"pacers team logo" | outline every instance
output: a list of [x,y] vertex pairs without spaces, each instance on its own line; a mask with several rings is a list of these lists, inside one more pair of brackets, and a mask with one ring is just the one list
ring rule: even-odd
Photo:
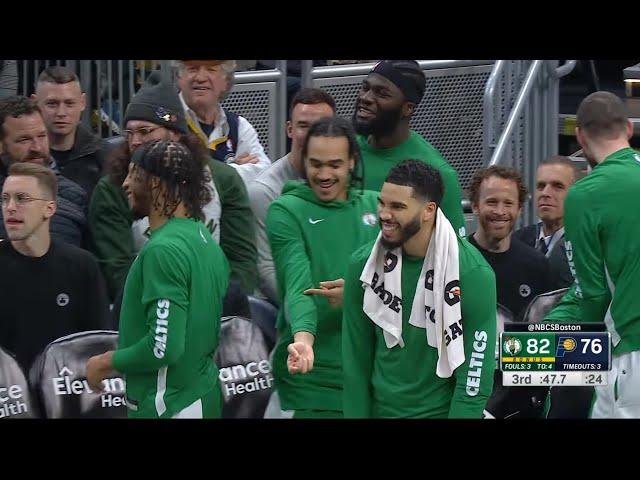
[[372,213],[366,213],[362,216],[362,220],[365,225],[370,226],[375,226],[377,223],[377,216]]
[[518,354],[522,349],[522,345],[520,341],[515,337],[508,337],[505,341],[503,345],[504,351],[508,354],[513,356]]
[[175,123],[177,119],[176,115],[169,112],[169,111],[162,107],[158,107],[155,112],[156,116],[160,119],[165,121],[166,122],[170,122]]
[[577,346],[577,341],[572,337],[560,337],[558,341],[557,348],[556,357],[564,357],[566,352],[571,352],[575,350]]

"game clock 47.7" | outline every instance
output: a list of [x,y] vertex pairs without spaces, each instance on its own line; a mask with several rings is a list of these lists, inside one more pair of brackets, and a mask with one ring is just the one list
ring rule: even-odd
[[541,380],[544,385],[564,385],[567,375],[560,373],[554,373],[543,376]]

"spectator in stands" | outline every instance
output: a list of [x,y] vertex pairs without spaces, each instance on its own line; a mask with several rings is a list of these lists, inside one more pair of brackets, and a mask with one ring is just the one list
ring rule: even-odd
[[552,290],[549,280],[549,269],[548,262],[543,254],[512,236],[513,228],[517,220],[526,197],[526,190],[520,174],[517,170],[501,166],[494,166],[477,171],[473,177],[469,189],[473,213],[478,217],[478,229],[469,237],[469,241],[481,252],[496,274],[498,303],[509,309],[516,319],[520,318],[529,302],[538,294]]
[[188,128],[177,93],[173,87],[163,82],[158,71],[150,75],[142,89],[133,97],[125,113],[126,141],[114,151],[109,160],[110,174],[100,180],[91,199],[89,218],[94,243],[93,248],[103,270],[109,286],[110,295],[114,298],[122,288],[130,265],[148,238],[149,220],[145,217],[131,212],[122,185],[125,178],[132,153],[143,145],[153,140],[166,139],[179,141],[189,147],[193,155],[200,160],[210,177],[211,200],[203,207],[205,225],[215,240],[219,243],[230,263],[232,284],[246,293],[252,293],[257,281],[257,276],[254,221],[245,187],[237,172],[225,163],[212,160],[197,138],[187,134]]
[[565,199],[565,239],[571,269],[576,281],[570,291],[545,319],[560,321],[605,322],[612,339],[612,365],[608,385],[596,387],[596,398],[591,411],[591,418],[640,418],[640,297],[637,292],[640,281],[639,245],[640,225],[640,210],[636,206],[640,184],[640,154],[629,146],[634,129],[622,100],[611,92],[599,91],[588,96],[581,103],[577,112],[576,136],[593,171],[571,187]]
[[44,70],[39,77],[36,86],[36,93],[31,96],[37,102],[43,117],[49,136],[50,151],[61,173],[84,188],[90,198],[94,188],[101,175],[104,161],[103,146],[100,139],[80,122],[82,113],[86,107],[85,100],[78,77],[71,69],[61,66],[51,66]]
[[[13,96],[0,101],[0,187],[7,176],[7,170],[12,163],[27,162],[48,166],[57,176],[57,193],[55,214],[51,220],[51,234],[53,238],[82,248],[86,245],[88,196],[81,186],[62,175],[50,154],[47,131],[39,109],[35,102],[23,96]],[[6,238],[6,233],[0,221],[0,238]]]
[[333,116],[335,112],[335,103],[331,95],[320,89],[306,88],[299,91],[293,99],[291,107],[290,120],[286,123],[287,135],[291,140],[291,151],[260,174],[249,187],[249,195],[252,209],[256,219],[256,239],[258,254],[258,270],[260,291],[273,303],[278,304],[278,296],[276,286],[275,269],[267,235],[265,222],[270,203],[281,195],[282,189],[285,183],[290,180],[302,180],[304,172],[301,151],[309,128],[313,123],[321,118]]
[[271,164],[259,140],[256,130],[244,117],[221,107],[220,103],[232,89],[235,60],[187,60],[178,62],[178,83],[180,90],[180,99],[184,108],[189,128],[212,152],[213,157],[236,168],[247,187],[259,173]]
[[526,227],[514,232],[514,237],[535,248],[545,255],[549,261],[550,275],[553,288],[565,288],[570,286],[573,282],[566,255],[564,240],[564,200],[569,188],[578,179],[578,171],[573,162],[565,156],[554,156],[541,162],[537,170],[535,195],[534,200],[540,222]]
[[28,369],[36,356],[53,340],[72,333],[91,330],[112,328],[109,318],[106,289],[97,263],[90,253],[50,236],[50,225],[58,206],[56,199],[57,179],[52,170],[37,163],[17,162],[10,166],[2,188],[2,211],[7,240],[0,242],[0,263],[2,267],[0,278],[0,302],[3,306],[0,327],[0,345],[12,352],[24,369]]
[[345,279],[342,352],[344,375],[344,412],[346,418],[391,417],[418,418],[480,418],[491,388],[495,359],[493,353],[496,335],[495,284],[494,274],[478,251],[458,236],[438,206],[443,196],[443,182],[437,170],[417,160],[407,160],[391,168],[379,196],[378,214],[381,230],[377,240],[358,249],[350,258]]
[[374,239],[378,232],[375,214],[378,194],[354,186],[359,153],[352,126],[347,120],[334,116],[321,119],[310,127],[302,151],[306,182],[290,182],[285,185],[282,195],[270,205],[266,223],[275,268],[281,307],[277,321],[279,336],[273,355],[273,369],[277,394],[273,396],[267,417],[321,418],[342,418],[342,360],[341,356],[342,286],[346,263],[352,252],[361,245]]
[[[187,146],[173,140],[158,140],[142,146],[133,153],[128,175],[123,185],[133,211],[149,218],[152,235],[131,267],[125,287],[119,333],[118,348],[90,358],[87,364],[87,380],[92,389],[102,390],[101,382],[115,370],[125,374],[128,416],[134,418],[220,418],[222,410],[222,395],[219,379],[219,371],[213,359],[219,340],[223,298],[227,289],[229,265],[221,249],[210,237],[204,224],[202,208],[210,197],[209,181],[200,159],[195,158]],[[170,122],[174,114],[168,112]]]
[[425,93],[426,81],[424,74],[417,62],[413,60],[387,60],[377,63],[364,81],[357,96],[353,121],[362,155],[365,175],[365,188],[380,191],[385,178],[391,168],[401,161],[410,158],[422,161],[436,168],[442,175],[445,193],[441,208],[455,229],[461,236],[465,235],[463,211],[461,205],[461,191],[455,169],[449,165],[437,150],[417,133],[410,129],[410,121]]

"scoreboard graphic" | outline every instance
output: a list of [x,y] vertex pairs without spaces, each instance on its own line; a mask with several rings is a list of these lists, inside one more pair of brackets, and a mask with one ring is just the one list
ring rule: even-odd
[[564,332],[527,332],[523,331],[501,333],[499,342],[500,354],[500,369],[503,373],[503,386],[528,386],[561,385],[571,386],[594,385],[606,385],[608,381],[608,372],[611,367],[611,347],[610,334],[606,332],[584,332],[580,331]]

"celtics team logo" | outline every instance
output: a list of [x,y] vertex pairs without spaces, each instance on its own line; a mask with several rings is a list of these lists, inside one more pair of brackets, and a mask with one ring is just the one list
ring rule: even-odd
[[362,220],[365,225],[370,226],[375,226],[377,223],[377,218],[375,214],[371,213],[366,213],[362,216]]
[[515,337],[508,337],[505,341],[503,345],[504,351],[505,353],[513,356],[518,354],[522,349],[522,345],[520,341]]

